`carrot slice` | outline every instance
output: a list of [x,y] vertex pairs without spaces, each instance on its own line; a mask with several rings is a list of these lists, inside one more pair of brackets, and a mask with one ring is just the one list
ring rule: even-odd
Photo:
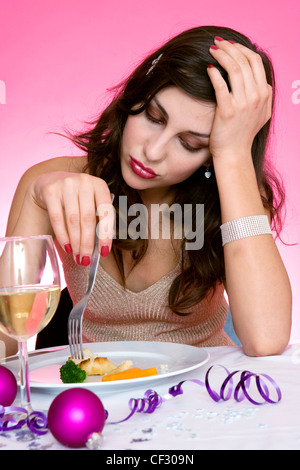
[[125,371],[114,374],[112,373],[108,375],[102,377],[102,382],[118,380],[130,379],[139,378],[153,375],[157,375],[157,369],[154,367],[146,369],[132,368]]

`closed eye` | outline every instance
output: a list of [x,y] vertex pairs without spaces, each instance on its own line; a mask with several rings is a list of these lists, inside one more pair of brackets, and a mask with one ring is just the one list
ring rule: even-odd
[[204,144],[198,145],[200,144],[193,146],[191,145],[185,140],[181,137],[179,137],[180,143],[181,141],[182,146],[190,152],[197,152],[207,147],[207,145],[202,145]]
[[150,113],[148,108],[146,108],[145,113],[146,116],[149,121],[159,124],[164,124],[165,122],[164,118],[161,118],[161,116],[157,114],[156,116],[154,113]]

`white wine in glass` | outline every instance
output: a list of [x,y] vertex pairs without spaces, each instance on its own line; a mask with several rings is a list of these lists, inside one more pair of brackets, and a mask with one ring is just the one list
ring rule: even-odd
[[40,236],[0,238],[0,330],[7,335],[18,341],[18,345],[20,365],[20,394],[21,406],[31,412],[30,395],[30,388],[28,372],[27,340],[45,328],[52,318],[57,308],[60,296],[60,279],[58,262],[52,237],[47,235]]

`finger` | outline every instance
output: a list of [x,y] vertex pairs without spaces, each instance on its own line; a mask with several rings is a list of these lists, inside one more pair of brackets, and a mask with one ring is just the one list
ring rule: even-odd
[[53,192],[50,187],[45,190],[46,195],[45,199],[47,202],[47,207],[49,219],[56,239],[58,242],[65,250],[68,254],[72,254],[72,246],[70,240],[68,231],[66,226],[65,219],[64,211],[62,205],[61,198],[57,195],[57,191]]
[[236,47],[242,51],[247,57],[250,64],[254,79],[257,86],[257,92],[260,97],[262,101],[267,103],[267,109],[269,117],[271,116],[273,101],[273,93],[272,86],[268,83],[266,73],[263,62],[262,57],[257,53],[239,44],[236,44]]
[[229,53],[228,49],[232,49],[235,47],[227,41],[215,41],[218,42],[218,46],[212,46],[209,51],[227,73],[232,95],[239,101],[245,100],[246,93],[246,89],[250,89],[254,87],[254,79],[252,75],[250,65],[246,56],[242,55],[241,53],[237,54],[237,52],[233,53]]
[[221,49],[226,51],[236,62],[240,68],[243,74],[245,83],[245,88],[248,93],[251,92],[255,95],[264,97],[267,99],[270,92],[267,81],[266,74],[261,56],[256,52],[240,44],[222,40],[216,38],[215,41]]
[[239,50],[246,56],[251,68],[251,72],[254,82],[252,82],[252,88],[249,87],[249,92],[251,93],[249,97],[252,103],[257,106],[260,104],[261,106],[265,106],[266,114],[266,119],[271,118],[273,99],[272,101],[273,93],[272,86],[268,84],[267,79],[266,72],[264,66],[263,61],[261,57],[257,52],[253,51],[246,47],[240,44],[235,44],[232,49]]
[[74,259],[79,265],[80,263],[80,213],[78,197],[78,190],[74,178],[70,177],[64,179],[63,194],[62,193],[63,200],[62,202],[64,211],[66,224],[70,243],[74,257]]
[[100,181],[96,189],[95,194],[95,198],[97,211],[98,223],[96,228],[97,234],[99,241],[99,249],[103,257],[107,257],[111,249],[112,243],[113,238],[115,233],[115,212],[114,208],[112,204],[114,197],[110,192],[108,186],[102,181]]
[[80,261],[83,266],[88,266],[93,252],[95,236],[96,226],[96,209],[94,193],[93,187],[91,186],[90,181],[85,181],[80,185],[79,198],[80,224]]
[[238,43],[234,45],[234,49],[241,51],[247,58],[248,61],[251,67],[252,72],[255,80],[257,84],[259,87],[266,86],[268,85],[267,81],[266,72],[263,63],[262,57],[257,53],[242,45]]
[[229,111],[232,105],[231,96],[227,84],[218,69],[212,65],[208,65],[207,72],[214,88],[216,97],[217,105],[220,106]]

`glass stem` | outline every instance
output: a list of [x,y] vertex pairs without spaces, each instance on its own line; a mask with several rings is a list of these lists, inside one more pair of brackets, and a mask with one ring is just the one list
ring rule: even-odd
[[28,365],[27,342],[23,341],[18,343],[19,350],[20,372],[20,393],[21,407],[25,408],[29,412],[31,411],[30,392],[29,374]]

